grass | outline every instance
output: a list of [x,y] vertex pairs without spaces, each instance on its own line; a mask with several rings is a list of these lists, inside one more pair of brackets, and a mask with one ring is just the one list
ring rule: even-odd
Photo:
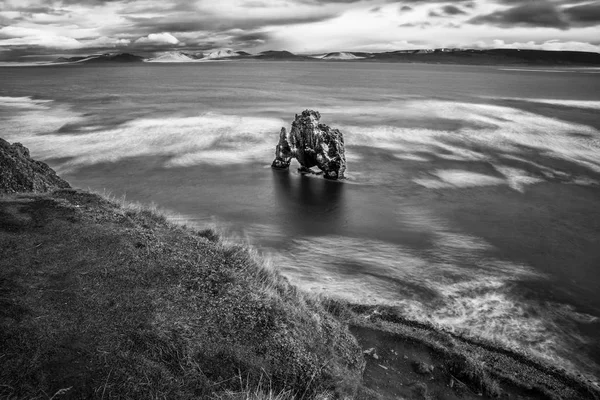
[[[248,380],[244,380],[240,374],[238,377],[240,387],[239,390],[228,390],[214,395],[213,400],[302,400],[303,398],[298,397],[290,390],[275,391],[272,386],[272,382],[261,381],[253,387],[248,384]],[[334,398],[333,393],[329,392],[323,392],[314,396],[314,400],[331,400]]]
[[[439,355],[441,375],[454,378],[453,394],[491,398],[505,395],[507,387],[516,387],[527,398],[599,398],[597,390],[558,372],[536,364],[511,351],[457,337],[418,322],[405,320],[391,309],[326,300],[299,291],[248,247],[225,242],[215,230],[199,230],[155,206],[147,207],[109,196],[71,190],[61,190],[48,194],[0,195],[0,399],[122,399],[311,400],[382,398],[380,394],[361,386],[365,360],[356,339],[349,332],[348,325],[365,327],[394,335],[392,340],[422,343]],[[427,377],[413,383],[414,394],[429,399]]]
[[4,196],[0,201],[0,398],[21,399],[111,398],[178,399],[205,398],[230,399],[304,399],[354,396],[365,363],[359,346],[346,327],[327,312],[318,300],[299,291],[273,269],[266,268],[249,249],[243,246],[224,244],[213,230],[196,230],[171,223],[167,215],[156,210],[74,190],[60,190],[51,194]]

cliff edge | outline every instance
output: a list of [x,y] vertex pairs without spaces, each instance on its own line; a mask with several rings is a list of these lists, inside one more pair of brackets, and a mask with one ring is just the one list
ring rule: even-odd
[[47,164],[32,159],[28,149],[19,143],[10,144],[0,137],[0,193],[6,193],[29,192],[40,193],[59,188],[70,188],[70,184],[58,176]]
[[360,347],[345,325],[328,313],[318,298],[301,293],[277,272],[264,266],[246,246],[224,244],[212,230],[201,231],[170,223],[163,214],[139,205],[120,203],[89,192],[73,190],[45,164],[32,160],[26,148],[0,139],[0,369],[0,398],[128,398],[137,399],[160,398],[178,399],[227,398],[227,393],[284,393],[308,400],[324,392],[352,397],[360,382],[365,363]]

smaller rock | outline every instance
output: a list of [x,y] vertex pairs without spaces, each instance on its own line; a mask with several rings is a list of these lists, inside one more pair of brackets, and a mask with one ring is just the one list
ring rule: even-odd
[[417,362],[413,362],[413,367],[416,373],[423,375],[433,373],[434,369],[434,366],[421,361],[415,361]]
[[371,348],[362,352],[364,353],[362,354],[368,355],[372,357],[377,360],[379,357],[376,353],[376,352],[375,348]]

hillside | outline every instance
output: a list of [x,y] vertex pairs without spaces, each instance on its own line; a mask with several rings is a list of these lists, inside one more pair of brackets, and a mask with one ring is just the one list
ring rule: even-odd
[[[45,193],[18,193],[0,195],[0,398],[35,398],[44,394],[61,394],[60,398],[204,398],[229,390],[237,391],[262,384],[268,390],[309,397],[327,391],[355,392],[364,367],[361,350],[347,328],[326,312],[318,300],[299,292],[277,273],[263,267],[246,247],[223,245],[213,231],[198,231],[171,224],[156,211],[110,201],[98,195],[64,188],[64,180],[44,188]],[[23,178],[33,166],[39,166],[17,144],[7,150],[19,149],[20,163],[4,164],[5,145],[0,152],[4,179]],[[49,169],[43,171],[50,180],[56,176]]]
[[331,299],[321,299],[302,292],[269,267],[247,246],[225,244],[213,230],[199,230],[171,223],[161,211],[70,188],[47,165],[31,159],[27,148],[0,140],[0,323],[0,398],[24,398],[86,399],[90,398],[266,400],[389,399],[447,400],[507,398],[530,399],[600,399],[600,389],[551,365],[543,365],[518,352],[439,330],[435,327],[406,319],[392,308],[349,304]]
[[69,184],[58,176],[47,164],[31,159],[28,149],[19,143],[11,144],[0,138],[0,193],[35,192],[45,192],[54,188],[70,188]]

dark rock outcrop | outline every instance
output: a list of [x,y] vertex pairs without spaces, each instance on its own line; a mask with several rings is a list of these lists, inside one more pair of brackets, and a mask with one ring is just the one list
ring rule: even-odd
[[69,184],[58,176],[47,164],[31,159],[28,149],[19,143],[11,144],[0,138],[0,193],[31,192],[46,192],[53,189],[60,188],[70,188]]
[[339,130],[320,123],[320,113],[312,110],[305,110],[300,115],[296,115],[289,135],[284,127],[280,133],[279,143],[276,147],[276,157],[272,164],[272,168],[285,169],[289,167],[292,158],[296,158],[301,165],[300,171],[309,172],[309,169],[315,166],[322,170],[325,178],[334,180],[343,179],[346,168],[345,150],[343,134]]

